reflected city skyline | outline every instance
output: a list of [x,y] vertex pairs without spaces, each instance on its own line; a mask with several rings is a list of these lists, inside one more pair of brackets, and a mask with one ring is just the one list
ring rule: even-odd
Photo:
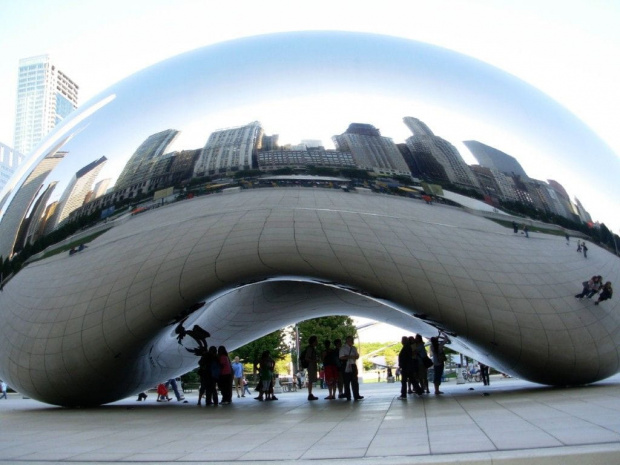
[[[99,173],[98,181],[109,179],[112,186],[130,157],[147,138],[160,131],[173,130],[178,131],[166,153],[203,149],[208,137],[220,128],[235,127],[257,120],[269,134],[282,134],[293,123],[300,134],[316,139],[317,133],[328,134],[320,139],[327,148],[335,134],[344,134],[349,124],[358,122],[373,125],[386,137],[403,145],[412,134],[402,122],[402,117],[411,115],[424,121],[440,138],[445,131],[444,122],[459,123],[463,131],[461,140],[445,139],[471,164],[473,159],[461,141],[475,140],[519,159],[533,179],[556,179],[590,210],[595,220],[611,222],[603,213],[614,211],[617,185],[611,178],[620,170],[617,156],[579,121],[541,93],[512,77],[483,63],[443,49],[406,40],[364,34],[326,33],[280,34],[219,44],[173,58],[127,78],[84,105],[46,140],[49,147],[65,127],[75,124],[62,150],[70,154],[56,167],[49,180],[57,184],[49,198],[58,200],[78,170],[104,155],[108,160]],[[269,68],[266,63],[248,62],[244,58],[263,55],[267,52],[286,55],[286,66],[277,69]],[[593,153],[598,154],[601,170],[593,169],[586,159]],[[103,100],[106,104],[84,117],[89,108]],[[453,179],[459,171],[443,173],[435,166],[435,172]],[[476,186],[469,173],[460,181]],[[317,107],[322,108],[325,118],[315,118]],[[50,150],[39,154],[35,164],[50,154]],[[315,110],[311,122],[306,119],[307,109]],[[281,50],[281,38],[287,39],[286,50]],[[336,126],[332,121],[332,113],[341,119]],[[5,192],[13,196],[10,185]]]
[[309,168],[358,169],[377,177],[410,176],[419,181],[431,182],[468,190],[483,196],[487,203],[499,207],[501,201],[515,202],[557,215],[574,222],[592,223],[591,216],[578,200],[574,202],[560,182],[553,180],[547,182],[530,178],[516,158],[482,142],[472,140],[463,142],[480,164],[467,165],[460,152],[452,143],[436,135],[428,125],[418,118],[406,116],[401,119],[412,135],[399,144],[369,123],[351,123],[343,134],[331,136],[335,149],[325,149],[321,140],[312,140],[296,145],[287,144],[280,146],[278,134],[267,135],[259,122],[215,131],[207,135],[204,147],[174,151],[168,149],[183,132],[175,129],[166,129],[150,135],[138,146],[121,170],[116,182],[109,178],[101,179],[100,174],[109,159],[103,156],[78,170],[66,188],[52,200],[52,195],[60,180],[42,181],[50,172],[48,159],[59,163],[68,152],[52,151],[34,172],[42,173],[32,179],[32,174],[24,184],[28,190],[21,192],[22,202],[28,203],[27,214],[17,231],[13,250],[9,251],[5,242],[3,252],[8,256],[18,252],[26,245],[81,217],[96,214],[101,217],[110,215],[118,204],[133,199],[137,202],[150,202],[146,196],[160,190],[176,187],[178,192],[195,178],[215,179],[253,170],[269,172],[285,169],[305,170]]
[[[429,337],[441,329],[453,334],[455,348],[497,368],[537,382],[561,385],[593,382],[614,374],[619,367],[616,301],[592,308],[574,298],[574,288],[596,271],[617,283],[618,259],[609,248],[591,246],[589,255],[575,253],[569,236],[595,241],[582,230],[587,208],[596,214],[615,211],[620,171],[616,155],[578,119],[536,89],[488,65],[437,47],[396,38],[354,33],[311,32],[269,35],[219,44],[172,58],[119,82],[76,111],[40,145],[31,162],[1,195],[0,252],[4,258],[16,254],[0,294],[0,350],[10,355],[0,362],[1,376],[30,396],[61,405],[90,405],[112,401],[194,368],[196,360],[179,349],[172,323],[200,302],[208,302],[187,321],[208,330],[217,342],[235,348],[294,321],[331,314],[371,316]],[[301,143],[289,146],[279,141],[285,125],[297,125]],[[480,209],[459,205],[458,193],[485,201]],[[463,138],[445,134],[443,122],[460,122]],[[323,177],[282,179],[273,175],[298,171]],[[478,167],[464,161],[465,149],[479,159]],[[539,212],[557,225],[526,218]],[[273,189],[300,184],[312,189]],[[499,212],[509,206],[512,216]]]

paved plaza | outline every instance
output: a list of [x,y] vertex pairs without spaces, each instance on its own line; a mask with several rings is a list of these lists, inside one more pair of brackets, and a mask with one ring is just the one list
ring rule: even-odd
[[453,381],[443,384],[444,395],[398,400],[399,384],[371,383],[362,385],[363,402],[323,401],[326,391],[319,390],[321,400],[308,403],[306,390],[280,394],[277,402],[259,402],[250,397],[236,399],[230,406],[196,407],[196,391],[186,394],[189,403],[157,403],[152,393],[144,403],[131,398],[98,408],[82,409],[57,408],[9,393],[9,400],[0,400],[0,463],[36,464],[69,463],[217,463],[266,461],[280,463],[343,463],[438,464],[449,463],[480,464],[553,464],[603,464],[620,463],[620,375],[589,386],[568,388],[552,388],[494,375],[489,388],[477,383],[457,384]]

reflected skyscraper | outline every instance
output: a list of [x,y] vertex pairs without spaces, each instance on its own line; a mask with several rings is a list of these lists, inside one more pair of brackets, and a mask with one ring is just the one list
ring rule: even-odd
[[579,216],[573,203],[571,202],[570,197],[563,185],[556,181],[551,179],[547,179],[550,188],[554,190],[558,198],[560,203],[563,205],[564,209],[567,213],[569,218],[574,221],[579,221]]
[[406,126],[411,130],[414,135],[406,140],[407,145],[414,156],[421,157],[420,164],[422,166],[440,164],[447,177],[449,182],[458,186],[468,189],[481,190],[479,182],[469,167],[462,158],[457,149],[449,142],[435,135],[426,124],[416,118],[406,116],[403,120]]
[[57,207],[52,218],[46,227],[46,231],[50,232],[62,225],[65,220],[69,217],[69,214],[84,204],[87,194],[92,190],[94,182],[107,160],[105,156],[90,163],[78,171],[68,185],[60,199]]
[[7,208],[3,218],[3,232],[0,236],[0,255],[4,257],[10,257],[13,253],[13,249],[17,238],[17,234],[21,227],[22,223],[31,207],[37,195],[43,187],[43,183],[47,176],[65,156],[67,152],[61,152],[51,151],[36,167],[28,176],[16,193],[12,201]]
[[[178,135],[180,131],[169,129],[152,135],[147,138],[136,150],[127,163],[119,176],[114,189],[118,191],[128,188],[132,188],[136,189],[136,185],[141,183],[147,177],[154,163],[162,156],[169,145]],[[129,197],[134,196],[129,193]]]
[[[86,406],[116,401],[196,368],[195,345],[179,345],[179,335],[198,325],[211,333],[209,345],[237,348],[273,331],[309,318],[344,314],[371,317],[429,337],[448,330],[455,350],[506,373],[531,381],[561,386],[593,382],[615,374],[620,366],[620,301],[612,299],[599,306],[572,297],[591,268],[613,282],[620,281],[616,255],[593,244],[587,260],[567,248],[565,238],[534,230],[562,227],[499,212],[459,195],[466,208],[456,208],[447,182],[443,191],[446,201],[431,206],[411,196],[413,189],[401,189],[396,196],[372,190],[395,186],[366,176],[361,187],[346,192],[337,184],[292,189],[225,179],[182,179],[193,168],[194,148],[203,155],[197,175],[214,173],[227,178],[264,149],[259,123],[231,134],[219,151],[216,137],[205,146],[210,127],[224,127],[234,113],[250,109],[240,121],[251,122],[261,117],[278,131],[281,122],[260,111],[276,110],[285,97],[300,104],[278,116],[295,129],[319,127],[314,96],[349,95],[349,100],[326,99],[321,114],[338,114],[340,124],[369,119],[376,127],[361,124],[350,132],[369,153],[380,144],[378,130],[425,102],[462,122],[475,121],[492,133],[475,135],[482,140],[497,140],[494,129],[508,131],[528,153],[542,152],[538,161],[556,160],[580,175],[581,182],[601,192],[596,205],[613,213],[618,174],[617,156],[563,108],[512,76],[445,50],[392,37],[328,32],[310,32],[241,39],[184,54],[142,71],[97,96],[79,109],[38,148],[18,180],[12,179],[0,207],[0,245],[13,251],[15,239],[39,235],[42,222],[64,209],[58,200],[68,185],[76,200],[91,186],[78,187],[76,172],[102,154],[110,159],[98,177],[116,179],[120,171],[141,181],[118,192],[111,191],[68,215],[77,221],[26,248],[6,266],[11,273],[0,284],[0,378],[28,397],[59,405]],[[444,161],[443,171],[457,170],[448,161],[450,146],[427,131],[419,137],[421,151]],[[488,217],[533,225],[529,240]],[[165,145],[172,133],[156,136],[136,153],[143,140],[168,128],[185,131],[172,148]],[[46,166],[60,149],[67,154],[51,172]],[[590,241],[580,224],[569,235]],[[67,248],[83,242],[89,247],[72,254]],[[514,185],[527,194],[525,182],[514,176]],[[531,132],[532,114],[539,116],[537,130]],[[164,188],[178,171],[182,181]],[[596,165],[582,154],[596,154]]]
[[84,203],[87,203],[96,199],[100,197],[106,193],[110,184],[111,180],[112,179],[108,178],[100,181],[96,183],[91,192],[88,193]]
[[77,108],[79,87],[51,61],[49,55],[42,55],[19,60],[19,70],[15,120],[14,149],[27,156],[45,136],[68,115]]
[[260,170],[275,170],[283,168],[303,169],[311,166],[318,167],[341,168],[355,168],[355,162],[350,152],[345,152],[334,150],[326,150],[322,147],[314,147],[292,150],[276,150],[262,151],[258,152],[258,166]]
[[523,178],[528,178],[528,176],[518,161],[513,157],[499,150],[475,140],[471,140],[463,142],[480,164],[482,166],[488,168],[493,168],[505,173],[517,175]]
[[52,181],[41,195],[37,199],[28,218],[22,223],[22,227],[18,236],[18,242],[20,246],[24,246],[28,243],[33,243],[45,233],[45,227],[49,219],[49,215],[53,210],[48,209],[47,206],[51,196],[54,191],[57,184],[57,181]]
[[230,171],[247,170],[252,168],[254,151],[260,148],[263,134],[263,130],[258,120],[247,125],[215,131],[209,137],[194,167],[194,176],[205,176],[223,173]]
[[584,208],[582,204],[578,198],[575,198],[575,205],[578,212],[578,214],[582,221],[586,223],[592,223],[592,218],[588,211]]
[[345,133],[338,135],[332,137],[333,141],[337,149],[343,152],[350,152],[358,168],[373,171],[380,174],[395,175],[411,175],[410,170],[398,148],[391,138],[381,136],[380,131],[371,124],[351,123]]

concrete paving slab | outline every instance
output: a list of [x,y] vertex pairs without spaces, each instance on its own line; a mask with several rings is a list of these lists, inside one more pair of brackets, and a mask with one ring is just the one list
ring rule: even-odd
[[97,408],[67,409],[51,406],[11,393],[8,400],[0,400],[0,463],[27,465],[51,464],[156,463],[248,463],[268,461],[284,464],[326,463],[343,464],[389,460],[391,464],[492,464],[513,465],[529,463],[546,464],[620,463],[620,374],[607,380],[588,386],[565,388],[550,388],[515,379],[493,376],[489,388],[477,383],[456,384],[450,381],[442,386],[444,396],[425,395],[421,399],[411,395],[406,402],[398,400],[399,384],[369,383],[361,385],[364,402],[326,401],[307,402],[305,391],[281,393],[277,402],[258,402],[250,397],[233,399],[231,406],[197,407],[195,392],[186,395],[190,403],[156,403],[152,394],[144,403],[131,398]]

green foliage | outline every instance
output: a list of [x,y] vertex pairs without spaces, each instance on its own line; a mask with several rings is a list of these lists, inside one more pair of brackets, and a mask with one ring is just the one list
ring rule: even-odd
[[328,316],[304,321],[298,324],[300,340],[300,349],[305,348],[308,343],[308,339],[313,335],[317,336],[319,343],[319,347],[323,347],[323,341],[328,340],[332,342],[339,337],[343,342],[348,335],[356,336],[356,328],[351,318],[346,316]]
[[235,356],[239,356],[243,363],[253,365],[257,363],[260,358],[263,351],[269,350],[272,358],[277,361],[283,359],[289,351],[289,349],[284,342],[284,336],[285,334],[283,330],[277,330],[243,346],[230,353],[230,358],[233,360]]
[[338,171],[332,168],[324,167],[308,166],[307,169],[308,174],[322,176],[336,176],[339,174]]
[[251,170],[246,170],[235,172],[234,177],[235,179],[248,178],[261,176],[263,174],[260,170],[256,170],[250,169]]
[[198,373],[198,369],[195,369],[185,374],[180,377],[182,382],[187,384],[188,383],[192,384],[196,383],[200,383],[200,378]]
[[352,169],[341,169],[340,172],[341,175],[353,179],[371,179],[372,176],[365,170],[363,170],[351,168]]
[[290,175],[294,174],[294,170],[292,168],[286,167],[284,168],[282,168],[272,171],[273,174],[278,175]]
[[211,181],[211,178],[207,176],[202,176],[204,177],[197,177],[193,178],[189,181],[188,186],[194,186],[202,184],[206,184],[206,183]]
[[401,342],[383,342],[363,343],[360,344],[360,353],[364,358],[364,362],[375,356],[381,356],[385,357],[386,363],[390,366],[397,366],[398,354],[402,347]]
[[401,184],[406,185],[413,185],[414,183],[410,176],[406,176],[400,175],[396,175],[392,177],[394,178],[393,179],[397,181]]
[[275,365],[275,369],[274,370],[276,374],[282,375],[286,375],[290,374],[289,372],[291,360],[291,353],[286,353],[283,359],[277,361]]
[[[304,321],[298,324],[300,347],[300,354],[308,344],[308,340],[312,335],[316,335],[318,340],[318,347],[320,351],[323,347],[324,340],[332,341],[332,348],[334,339],[341,339],[344,345],[346,336],[350,335],[356,338],[357,331],[352,319],[346,316],[328,316]],[[296,354],[293,354],[293,363],[297,365]]]

